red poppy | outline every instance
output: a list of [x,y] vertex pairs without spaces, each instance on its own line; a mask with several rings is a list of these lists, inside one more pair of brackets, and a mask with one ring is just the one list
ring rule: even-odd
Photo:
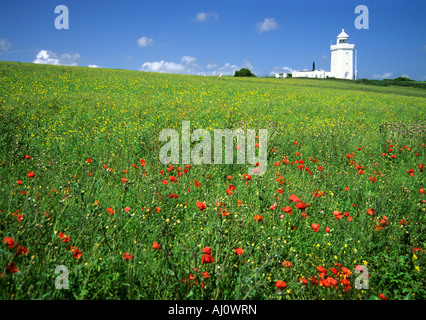
[[367,210],[367,215],[368,213],[371,217],[375,212],[375,209],[371,209],[371,208]]
[[80,249],[76,249],[72,252],[74,252],[74,258],[76,259],[80,259],[82,255],[82,253]]
[[283,207],[282,210],[287,213],[290,214],[291,214],[291,211],[293,209],[289,206],[285,206],[287,207]]
[[288,268],[292,267],[292,263],[288,261],[287,262],[286,260],[282,262],[282,265],[285,267],[290,267]]
[[232,176],[230,175],[228,175],[227,178],[228,180],[232,180]]
[[12,260],[7,266],[6,269],[7,273],[12,274],[17,272],[18,271],[16,266]]
[[376,182],[376,178],[373,176],[372,176],[368,179],[374,183]]
[[202,252],[205,254],[211,254],[212,252],[211,248],[210,247],[206,247],[202,249]]
[[277,206],[277,203],[275,203],[271,206],[270,207],[271,210],[275,210]]
[[233,192],[230,190],[228,189],[224,191],[227,193],[225,194],[229,195],[233,195]]
[[152,249],[159,250],[161,250],[161,245],[156,242],[154,242],[152,246]]
[[310,276],[309,279],[312,283],[312,284],[317,285],[318,283],[318,279],[317,281],[316,277]]
[[128,260],[132,259],[132,254],[127,252],[125,253],[123,253],[123,259]]
[[160,208],[156,206],[155,207],[155,211],[156,213],[160,213],[161,212],[161,208]]
[[311,226],[314,232],[318,232],[319,230],[320,225],[315,223],[314,222]]
[[337,288],[338,282],[337,280],[331,277],[329,277],[326,279],[330,284],[330,285],[336,288]]
[[22,185],[23,181],[22,183],[22,180],[17,180],[17,182],[15,182],[19,185]]
[[19,245],[16,250],[16,253],[17,255],[26,254],[24,255],[28,254],[28,249],[20,245]]
[[320,273],[325,275],[326,273],[327,275],[327,271],[324,267],[320,266],[317,266],[316,268],[319,273],[320,271]]
[[301,201],[296,195],[292,194],[290,197],[290,201],[295,202],[301,202]]
[[91,163],[92,161],[90,158],[86,160],[88,162],[86,163]]
[[295,205],[295,208],[298,208],[302,210],[302,211],[306,209],[307,206],[308,205],[303,202],[299,202],[299,203]]
[[4,242],[9,248],[13,248],[15,245],[16,244],[13,238],[11,237],[6,237],[4,238]]
[[209,254],[205,254],[202,256],[202,260],[201,263],[214,263],[214,258]]
[[244,250],[240,247],[238,247],[238,248],[234,250],[235,254],[239,255],[243,254]]
[[278,280],[277,282],[276,280],[275,287],[276,287],[280,289],[285,289],[287,285],[286,284],[284,281]]
[[35,173],[31,171],[29,171],[27,175],[29,178],[34,178],[35,177]]
[[235,190],[235,186],[233,185],[229,185],[228,188],[229,190],[234,191]]
[[407,224],[407,220],[403,219],[400,219],[402,220],[398,223],[401,225],[403,225]]
[[210,276],[208,272],[206,271],[202,271],[204,272],[201,272],[202,277],[205,278],[209,278]]
[[194,183],[195,187],[200,187],[201,185],[199,181],[195,180],[194,179]]
[[26,155],[25,154],[25,159],[30,159],[31,157],[32,156]]
[[339,272],[338,271],[336,268],[332,267],[331,266],[330,271],[337,276]]
[[200,210],[202,211],[206,209],[206,204],[202,202],[196,202],[196,204],[199,209]]
[[115,210],[109,207],[105,209],[107,210],[106,211],[111,215],[113,215],[115,211]]
[[58,237],[60,238],[58,239],[62,239],[62,242],[66,243],[70,241],[70,237],[64,233],[62,232],[60,232]]
[[123,184],[128,182],[128,179],[126,178],[122,178],[121,180],[121,184],[122,182]]
[[335,218],[339,220],[342,219],[342,213],[339,211],[334,211],[333,214],[335,217]]
[[262,221],[263,220],[263,216],[261,215],[255,215],[254,218],[255,221]]
[[329,231],[330,233],[330,228],[327,226],[325,231],[328,233]]
[[381,293],[380,295],[379,293],[379,298],[382,300],[388,300],[388,297],[384,296],[385,295]]
[[340,270],[344,275],[345,276],[347,277],[351,275],[352,273],[349,269],[345,267],[341,267]]

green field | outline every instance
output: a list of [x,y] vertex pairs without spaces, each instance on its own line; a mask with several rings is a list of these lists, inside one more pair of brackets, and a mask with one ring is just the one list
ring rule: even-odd
[[[161,74],[131,71],[0,62],[0,239],[0,299],[227,299],[231,300],[334,299],[425,299],[426,242],[424,178],[426,89],[393,86],[382,87],[335,80],[214,77]],[[191,121],[191,131],[198,129],[267,129],[267,173],[248,176],[250,164],[162,164],[159,159],[161,130],[171,128],[180,133],[183,121]],[[68,269],[68,289],[55,287],[55,268],[62,265]]]

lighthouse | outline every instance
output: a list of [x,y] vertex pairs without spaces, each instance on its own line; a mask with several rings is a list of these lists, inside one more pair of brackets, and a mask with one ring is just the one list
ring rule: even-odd
[[331,64],[329,76],[342,79],[348,79],[352,80],[355,79],[354,60],[354,53],[355,45],[349,43],[349,36],[344,32],[344,28],[342,31],[337,37],[337,43],[330,46],[331,54]]
[[[330,71],[320,70],[316,70],[314,61],[312,70],[295,71],[292,72],[292,77],[319,78],[334,78],[356,80],[357,76],[356,52],[355,45],[349,43],[349,37],[342,28],[342,32],[337,37],[336,44],[330,44],[331,56],[331,66]],[[355,61],[354,58],[354,51],[355,53]]]

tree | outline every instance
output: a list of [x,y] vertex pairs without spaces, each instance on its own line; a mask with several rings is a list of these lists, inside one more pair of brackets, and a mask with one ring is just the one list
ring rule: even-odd
[[246,68],[243,68],[238,71],[235,71],[235,72],[234,76],[237,77],[255,77],[257,76],[253,74],[250,70]]
[[394,80],[399,81],[413,81],[409,78],[400,76],[400,77],[395,78]]

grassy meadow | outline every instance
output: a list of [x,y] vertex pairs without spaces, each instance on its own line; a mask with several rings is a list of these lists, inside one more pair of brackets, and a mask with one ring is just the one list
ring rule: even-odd
[[[161,74],[132,71],[0,62],[0,299],[157,299],[221,300],[382,299],[425,299],[426,239],[424,187],[426,90],[417,88],[381,87],[334,80],[214,77]],[[267,172],[261,176],[247,174],[250,164],[161,164],[158,154],[164,143],[158,140],[161,130],[171,128],[180,133],[183,121],[191,121],[191,132],[197,129],[267,129]],[[68,269],[68,289],[55,287],[56,267],[62,265]]]

